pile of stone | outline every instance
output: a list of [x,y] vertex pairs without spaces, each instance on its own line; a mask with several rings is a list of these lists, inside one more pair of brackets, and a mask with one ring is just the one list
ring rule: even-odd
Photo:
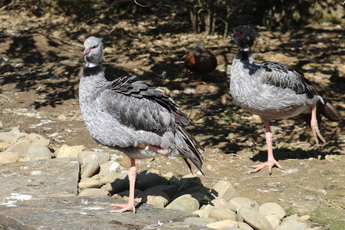
[[[211,188],[204,187],[199,177],[191,174],[183,176],[178,176],[171,172],[161,175],[155,170],[143,171],[137,176],[135,196],[137,202],[148,203],[156,207],[168,209],[175,209],[194,214],[196,216],[185,219],[185,223],[212,229],[275,230],[282,230],[297,229],[302,230],[310,229],[318,230],[317,226],[311,229],[308,223],[309,216],[300,216],[295,215],[287,216],[285,211],[279,204],[271,202],[259,205],[256,201],[240,196],[233,186],[228,181],[219,181]],[[9,132],[0,132],[0,164],[22,161],[32,161],[65,157],[77,158],[80,165],[79,196],[112,196],[128,199],[128,182],[127,175],[128,165],[124,157],[120,163],[116,160],[112,160],[109,154],[105,152],[84,151],[85,146],[71,146],[63,145],[56,149],[51,149],[49,140],[36,133],[21,133],[17,127]]]

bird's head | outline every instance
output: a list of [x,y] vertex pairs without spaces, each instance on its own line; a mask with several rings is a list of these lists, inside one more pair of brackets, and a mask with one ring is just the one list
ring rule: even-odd
[[98,64],[102,61],[103,55],[103,51],[102,53],[103,46],[102,39],[100,38],[95,37],[91,36],[92,37],[88,37],[84,42],[84,46],[85,48],[83,54],[84,58],[88,65],[89,64]]
[[256,36],[257,36],[255,31],[250,27],[246,26],[237,26],[234,30],[234,31],[229,38],[232,39],[236,40],[238,46],[242,49],[249,48],[252,46],[253,46]]

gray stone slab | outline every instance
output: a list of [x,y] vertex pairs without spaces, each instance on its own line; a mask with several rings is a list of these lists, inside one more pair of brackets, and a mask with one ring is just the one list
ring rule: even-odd
[[19,201],[12,207],[0,206],[0,229],[12,229],[25,230],[48,229],[56,230],[69,229],[96,229],[141,229],[146,226],[153,226],[149,229],[155,229],[154,225],[164,229],[164,224],[168,224],[172,222],[180,222],[187,218],[195,215],[175,210],[159,209],[147,204],[139,205],[136,215],[132,212],[120,213],[110,213],[109,211],[115,208],[110,206],[111,203],[120,203],[120,201],[110,197],[59,197],[55,198],[51,197],[45,198],[34,198],[29,200]]
[[122,213],[110,213],[109,211],[116,208],[109,205],[113,203],[125,203],[125,200],[119,200],[109,197],[78,197],[77,193],[79,173],[79,165],[75,158],[60,158],[56,159],[27,162],[22,162],[0,165],[0,229],[31,230],[46,229],[59,230],[70,229],[83,230],[114,229],[177,229],[199,229],[195,226],[191,226],[187,223],[182,223],[186,218],[195,216],[196,215],[175,210],[159,209],[147,204],[141,204],[137,206],[137,213],[130,212]]
[[[31,196],[35,198],[44,197],[60,197],[77,196],[77,189],[79,174],[79,164],[77,160],[73,158],[58,158],[60,159],[40,160],[36,161],[20,162],[0,165],[0,206],[3,203],[12,199],[17,199],[20,195],[27,196]],[[13,196],[17,196],[17,198],[13,198]]]

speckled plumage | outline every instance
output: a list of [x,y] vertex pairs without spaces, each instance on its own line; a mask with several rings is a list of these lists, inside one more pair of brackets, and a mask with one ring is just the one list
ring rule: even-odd
[[[120,77],[113,81],[107,81],[104,75],[104,71],[100,63],[102,60],[102,43],[101,39],[94,37],[89,37],[84,43],[85,48],[84,57],[86,62],[80,82],[79,91],[79,98],[80,106],[84,121],[90,134],[97,142],[112,148],[118,149],[127,155],[132,160],[135,168],[134,159],[149,158],[163,156],[183,157],[190,168],[187,158],[201,171],[202,163],[202,156],[199,150],[201,147],[195,139],[183,129],[181,125],[187,125],[189,121],[176,105],[172,99],[154,88],[148,85],[143,81],[134,81],[135,77]],[[122,211],[131,209],[135,210],[134,206]]]
[[[281,64],[276,62],[270,62],[256,63],[254,59],[251,55],[251,47],[254,43],[256,35],[255,31],[249,27],[245,26],[237,26],[232,36],[236,41],[239,49],[234,58],[232,64],[230,86],[230,91],[235,102],[248,112],[259,115],[265,123],[266,129],[266,138],[268,143],[268,149],[272,148],[272,137],[269,124],[269,121],[273,119],[283,119],[293,117],[301,114],[311,126],[317,144],[319,139],[324,140],[319,132],[317,122],[321,123],[321,118],[320,113],[330,119],[335,121],[341,119],[338,111],[327,101],[322,98],[311,85],[309,81],[303,76],[303,73],[290,66]],[[275,160],[269,149],[269,163],[262,164],[269,167],[269,172],[273,165],[281,167]],[[259,165],[253,172],[260,170],[263,165]]]

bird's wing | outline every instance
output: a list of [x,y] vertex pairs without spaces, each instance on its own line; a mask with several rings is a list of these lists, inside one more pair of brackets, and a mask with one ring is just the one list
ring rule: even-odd
[[261,66],[263,79],[264,83],[276,86],[282,88],[289,88],[293,90],[298,94],[307,94],[308,98],[312,98],[317,94],[316,90],[312,87],[310,82],[304,76],[302,72],[290,66],[274,62],[264,62],[260,64]]
[[107,89],[102,92],[102,97],[103,108],[114,117],[122,124],[135,130],[140,130],[152,132],[162,136],[168,129],[175,131],[175,122],[179,124],[188,124],[188,120],[184,114],[179,109],[172,99],[144,82],[140,81],[130,82],[136,77],[123,77],[115,80]]

